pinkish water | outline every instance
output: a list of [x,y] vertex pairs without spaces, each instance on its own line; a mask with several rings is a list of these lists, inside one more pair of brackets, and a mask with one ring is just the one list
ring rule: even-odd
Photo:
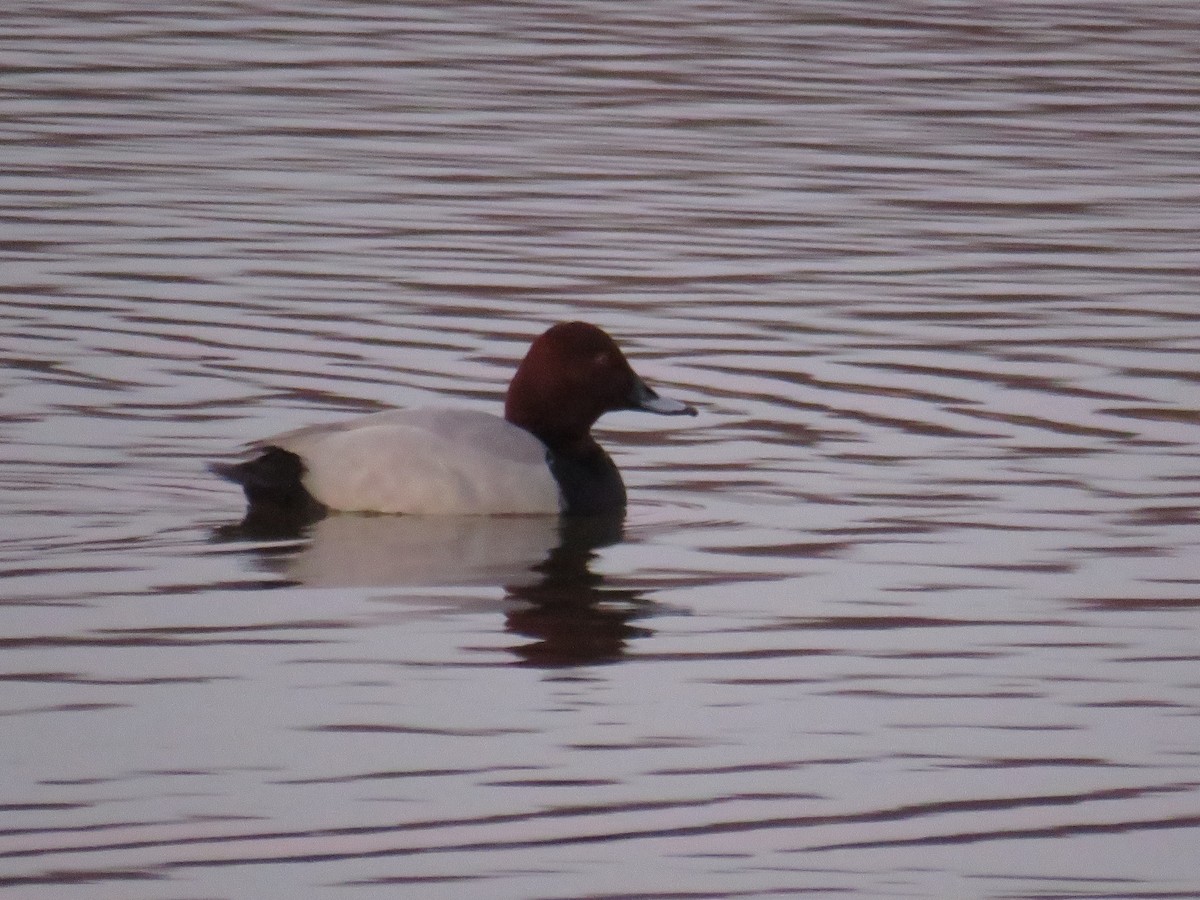
[[[1193,3],[683,3],[110,3],[8,4],[0,16],[0,656],[0,892],[24,900],[273,898],[1188,897],[1200,896],[1200,364],[1200,11]],[[359,411],[444,401],[493,411],[530,337],[560,318],[587,318],[613,331],[648,381],[701,408],[696,420],[609,416],[600,434],[626,475],[632,502],[622,529],[561,528],[554,520],[329,519],[292,541],[229,537],[242,499],[203,469],[254,437]]]

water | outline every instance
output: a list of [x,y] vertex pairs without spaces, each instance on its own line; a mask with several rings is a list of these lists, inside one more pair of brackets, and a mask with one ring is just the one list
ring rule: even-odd
[[[0,331],[0,708],[4,719],[0,891],[23,898],[564,897],[1190,897],[1200,893],[1200,692],[1195,631],[1200,622],[1200,255],[1200,12],[1186,2],[952,4],[852,3],[107,3],[9,4],[1,14]],[[585,318],[612,330],[649,382],[701,408],[696,420],[611,415],[600,433],[627,477],[632,507],[618,528],[561,527],[552,520],[329,519],[298,540],[257,540],[228,533],[242,502],[203,468],[252,438],[350,413],[440,401],[493,411],[529,339],[562,318]]]

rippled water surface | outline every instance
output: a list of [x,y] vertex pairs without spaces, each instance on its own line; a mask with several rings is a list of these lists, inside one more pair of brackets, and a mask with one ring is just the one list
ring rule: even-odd
[[[1192,897],[1200,895],[1200,102],[1200,13],[1193,2],[713,3],[111,3],[8,3],[0,14],[0,713],[0,892],[52,900],[345,897]],[[562,318],[588,318],[612,331],[649,382],[701,409],[695,420],[610,415],[600,435],[625,473],[632,501],[624,523],[335,517],[284,541],[237,534],[241,497],[204,470],[251,438],[360,411],[441,401],[493,411],[530,338]]]

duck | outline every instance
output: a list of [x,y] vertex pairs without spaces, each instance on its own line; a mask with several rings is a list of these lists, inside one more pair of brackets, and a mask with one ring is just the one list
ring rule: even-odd
[[616,464],[590,433],[594,423],[607,412],[637,410],[665,416],[697,415],[695,407],[658,394],[636,373],[613,338],[602,329],[584,321],[556,323],[533,341],[506,390],[503,417],[480,411],[439,407],[389,410],[296,429],[250,444],[248,460],[209,466],[218,475],[241,486],[247,501],[247,519],[279,516],[311,523],[331,513],[369,513],[403,515],[486,515],[549,514],[587,516],[623,514],[627,503],[626,489]]

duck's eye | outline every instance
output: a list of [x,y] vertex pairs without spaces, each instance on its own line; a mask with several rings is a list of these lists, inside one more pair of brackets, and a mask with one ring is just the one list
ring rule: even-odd
[[606,351],[601,351],[592,358],[591,365],[594,370],[601,370],[610,367],[612,363],[611,355]]

